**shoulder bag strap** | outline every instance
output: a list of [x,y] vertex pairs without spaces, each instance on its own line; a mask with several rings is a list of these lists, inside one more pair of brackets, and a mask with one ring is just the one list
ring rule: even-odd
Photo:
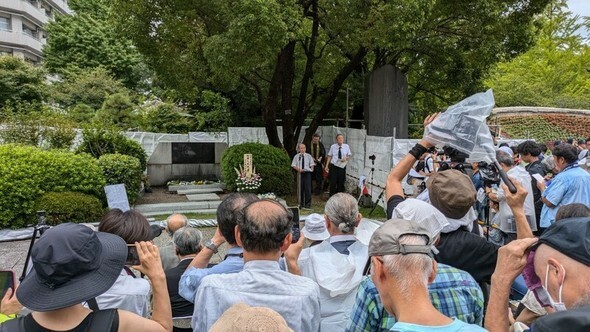
[[11,319],[0,324],[0,332],[15,332],[19,331],[21,332],[25,332],[25,319],[28,315],[27,316],[19,317],[12,319]]
[[[107,332],[112,330],[117,331],[118,329],[118,314],[117,309],[107,309],[103,310],[93,311],[91,320],[88,327],[87,332]],[[114,322],[116,321],[116,327]]]

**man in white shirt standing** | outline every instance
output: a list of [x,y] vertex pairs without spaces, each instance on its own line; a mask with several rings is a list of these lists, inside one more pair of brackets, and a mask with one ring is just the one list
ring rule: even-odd
[[317,332],[320,328],[320,307],[319,298],[320,292],[318,284],[308,278],[294,275],[280,269],[278,261],[282,253],[286,251],[292,241],[292,213],[279,203],[271,200],[260,200],[251,203],[238,212],[235,234],[237,243],[243,248],[244,269],[240,273],[211,275],[203,278],[196,295],[192,326],[194,331],[208,331],[218,318],[229,308],[237,303],[244,303],[251,306],[266,307],[275,310],[284,318],[291,329],[295,331]]
[[345,192],[346,166],[352,155],[349,145],[344,144],[344,136],[341,134],[337,134],[336,139],[337,143],[332,145],[329,150],[326,165],[326,171],[329,172],[330,186],[330,196],[340,192]]
[[305,144],[301,143],[298,149],[299,153],[294,156],[291,167],[298,173],[299,203],[301,208],[310,209],[311,207],[311,176],[313,172],[315,164],[313,158],[310,154],[306,153],[306,148]]

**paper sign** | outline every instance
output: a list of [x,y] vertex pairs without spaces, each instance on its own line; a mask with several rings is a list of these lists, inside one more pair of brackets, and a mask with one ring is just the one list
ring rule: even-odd
[[252,176],[253,172],[252,154],[244,154],[244,171],[246,175],[247,178],[250,178]]
[[544,183],[545,181],[543,177],[539,174],[535,173],[536,174],[532,174],[532,177],[536,179],[538,183],[539,182]]
[[115,185],[109,185],[104,187],[106,195],[109,208],[112,209],[118,208],[124,212],[130,210],[130,206],[124,184],[117,184]]

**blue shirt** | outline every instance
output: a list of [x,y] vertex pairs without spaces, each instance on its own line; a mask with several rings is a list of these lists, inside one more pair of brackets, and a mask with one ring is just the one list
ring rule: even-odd
[[559,207],[565,205],[573,203],[581,203],[590,206],[590,174],[579,167],[574,167],[559,173],[553,180],[543,193],[543,197],[554,205],[553,209],[544,204],[541,213],[541,221],[540,226],[545,228],[554,223],[556,214]]
[[212,274],[217,274],[236,273],[242,271],[244,265],[243,258],[239,256],[244,250],[240,247],[233,247],[228,249],[226,259],[218,264],[210,268],[204,268],[198,269],[190,266],[183,274],[179,283],[179,293],[183,298],[192,303],[194,303],[197,290],[203,278]]
[[[478,284],[469,273],[444,264],[439,263],[436,277],[433,283],[429,285],[428,290],[431,300],[435,308],[448,317],[454,317],[466,322],[481,325],[483,320],[483,311],[484,305],[483,294]],[[391,316],[384,308],[376,288],[370,277],[366,277],[361,283],[358,288],[354,305],[350,317],[349,327],[345,331],[352,332],[361,332],[386,331],[392,328],[396,322],[395,317]]]
[[398,322],[394,325],[390,331],[403,332],[469,332],[488,331],[481,327],[473,324],[468,324],[456,319],[454,319],[452,323],[447,325],[441,326],[426,326],[407,323]]
[[278,261],[254,260],[246,263],[242,271],[230,274],[211,275],[203,279],[196,296],[192,322],[193,332],[209,331],[211,327],[227,309],[237,303],[243,303],[256,307],[265,307],[275,310],[284,318],[290,328],[295,331],[316,332],[320,330],[320,319],[319,286],[311,279],[299,276],[280,270]]

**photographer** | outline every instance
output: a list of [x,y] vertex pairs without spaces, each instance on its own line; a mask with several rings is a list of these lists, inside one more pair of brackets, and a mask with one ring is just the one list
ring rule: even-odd
[[[442,230],[440,240],[437,246],[440,253],[435,257],[439,263],[447,264],[470,273],[477,282],[488,282],[496,266],[497,252],[498,246],[491,244],[476,232],[477,216],[473,208],[476,198],[476,192],[470,177],[456,170],[438,171],[428,182],[428,198],[432,205],[442,212],[450,223]],[[434,145],[423,139],[393,168],[388,176],[386,184],[387,215],[390,219],[396,206],[405,200],[401,181],[408,173],[419,156]],[[533,236],[528,224],[516,219],[518,238],[524,238]],[[436,119],[436,114],[425,118],[424,125],[426,126]],[[523,188],[519,184],[515,183],[516,188]]]
[[171,309],[164,275],[157,247],[149,242],[135,243],[141,264],[133,268],[146,274],[153,284],[153,312],[151,320],[121,309],[91,310],[83,306],[82,302],[90,302],[111,287],[118,279],[127,255],[127,246],[121,238],[112,234],[96,232],[85,226],[66,222],[47,231],[35,244],[31,253],[33,268],[16,290],[17,299],[27,308],[33,310],[31,314],[8,321],[0,325],[0,331],[43,331],[140,331],[145,332],[172,331]]
[[[526,170],[519,166],[515,166],[513,156],[509,154],[510,149],[502,147],[496,154],[496,157],[503,170],[512,178],[519,182],[525,188],[528,193],[524,203],[525,214],[531,230],[536,231],[537,229],[535,215],[534,201],[531,183],[531,177]],[[506,201],[506,196],[504,190],[500,187],[495,194],[490,188],[486,188],[490,199],[499,203],[499,209],[497,221],[498,225],[503,237],[503,243],[506,244],[516,239],[516,223],[512,212]]]
[[[114,308],[127,310],[144,317],[148,316],[148,305],[150,293],[150,285],[148,281],[142,278],[138,278],[129,266],[123,266],[117,279],[110,289],[96,298],[99,308],[104,309]],[[118,209],[112,209],[104,215],[98,227],[99,231],[117,235],[123,239],[127,244],[132,245],[136,242],[149,241],[153,240],[153,234],[148,221],[142,214],[133,210],[126,211],[124,212]]]

